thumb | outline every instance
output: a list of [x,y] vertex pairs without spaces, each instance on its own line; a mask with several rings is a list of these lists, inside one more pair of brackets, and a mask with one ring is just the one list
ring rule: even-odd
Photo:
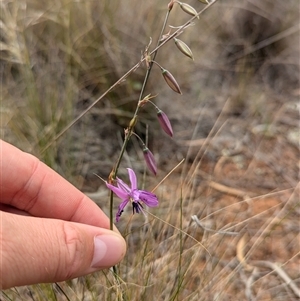
[[50,282],[57,282],[85,275],[98,270],[110,267],[116,264],[124,257],[126,250],[126,245],[124,240],[118,233],[109,230],[88,225],[53,219],[47,219],[24,216],[4,212],[0,212],[2,230],[0,236],[0,256],[1,260],[0,269],[0,289],[5,289],[10,287],[37,283]]

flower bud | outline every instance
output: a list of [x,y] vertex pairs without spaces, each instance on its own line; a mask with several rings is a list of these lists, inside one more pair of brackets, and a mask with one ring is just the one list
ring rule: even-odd
[[163,111],[160,110],[157,112],[158,120],[161,126],[165,133],[166,133],[170,136],[173,137],[173,132],[171,124],[168,117],[167,116]]
[[206,4],[210,3],[206,0],[197,0],[202,3]]
[[129,128],[130,130],[133,129],[137,122],[137,116],[134,116],[131,120],[129,124]]
[[148,148],[149,147],[144,146],[143,151],[145,161],[147,166],[151,172],[156,176],[157,170],[155,159],[153,154],[152,153]]
[[192,52],[190,48],[182,41],[176,38],[174,38],[175,43],[178,49],[184,54],[189,57],[193,60],[194,60]]
[[188,4],[180,2],[177,2],[180,6],[183,11],[193,16],[197,16],[198,19],[199,19],[199,15],[198,17],[197,15],[197,11],[191,6]]
[[162,74],[166,82],[172,90],[180,94],[182,94],[181,90],[177,82],[171,73],[167,70],[163,68],[161,68]]

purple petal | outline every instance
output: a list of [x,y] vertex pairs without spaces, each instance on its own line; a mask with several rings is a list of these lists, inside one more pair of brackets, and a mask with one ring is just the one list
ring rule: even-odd
[[140,190],[140,194],[139,196],[140,200],[144,203],[149,207],[154,207],[158,206],[158,200],[155,194],[151,193],[147,191]]
[[138,202],[140,199],[140,190],[136,189],[134,190],[132,190],[130,194],[130,198],[135,202]]
[[118,188],[125,192],[127,193],[125,194],[130,194],[131,190],[131,189],[124,181],[117,177],[117,184]]
[[119,205],[118,210],[116,216],[116,222],[118,222],[123,211],[125,207],[128,203],[129,202],[129,198],[125,200]]
[[125,192],[122,188],[118,187],[117,187],[106,182],[106,186],[117,195],[120,199],[125,200],[127,199],[128,195],[129,194]]
[[131,190],[133,190],[137,189],[137,179],[135,173],[132,169],[128,168],[127,168],[131,184]]

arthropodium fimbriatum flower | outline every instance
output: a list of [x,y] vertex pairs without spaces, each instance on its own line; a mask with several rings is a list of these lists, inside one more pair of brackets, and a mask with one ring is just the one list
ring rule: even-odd
[[178,83],[177,82],[172,74],[167,70],[161,67],[162,74],[166,82],[172,90],[180,94],[182,94],[181,90]]
[[173,132],[171,124],[169,119],[165,113],[161,110],[159,109],[157,113],[158,119],[159,122],[162,128],[169,136],[173,137]]
[[143,203],[149,207],[154,207],[158,206],[158,200],[155,194],[144,190],[139,190],[137,187],[137,179],[133,169],[127,168],[130,180],[131,186],[130,188],[125,182],[118,178],[116,180],[118,186],[115,186],[106,182],[106,186],[118,196],[122,201],[118,208],[116,216],[116,221],[118,222],[120,218],[123,211],[128,203],[131,202],[133,210],[133,214],[141,212],[144,213],[143,208]]
[[183,54],[187,56],[193,60],[194,60],[194,59],[191,49],[182,41],[176,38],[174,38],[175,43],[177,47]]

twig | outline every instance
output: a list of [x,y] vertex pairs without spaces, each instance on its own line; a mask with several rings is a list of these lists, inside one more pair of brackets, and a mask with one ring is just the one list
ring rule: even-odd
[[169,176],[172,172],[180,166],[185,160],[186,159],[182,159],[167,175],[153,188],[151,192],[153,193]]
[[208,184],[210,187],[221,192],[222,192],[236,196],[243,198],[253,197],[257,196],[255,194],[251,192],[247,192],[242,190],[230,187],[224,185],[213,181],[209,181]]
[[245,290],[245,294],[248,299],[252,301],[256,300],[256,299],[253,295],[251,288],[254,282],[254,281],[258,276],[259,269],[256,267],[255,267],[252,272],[250,276],[250,278],[249,276],[245,282],[246,286]]
[[196,215],[193,215],[192,217],[191,215],[191,219],[200,227],[206,231],[219,234],[232,235],[237,235],[240,233],[236,232],[226,231],[219,230],[215,230],[205,227],[200,221]]
[[276,264],[269,261],[253,261],[252,264],[259,267],[266,267],[271,269],[275,272],[276,272],[279,277],[286,283],[297,297],[300,298],[300,290],[295,283],[280,266]]
[[236,251],[236,256],[238,260],[247,272],[248,271],[253,271],[253,266],[249,265],[246,261],[245,254],[244,256],[244,251],[246,243],[246,240],[247,234],[244,234],[242,238],[241,238],[237,244]]

